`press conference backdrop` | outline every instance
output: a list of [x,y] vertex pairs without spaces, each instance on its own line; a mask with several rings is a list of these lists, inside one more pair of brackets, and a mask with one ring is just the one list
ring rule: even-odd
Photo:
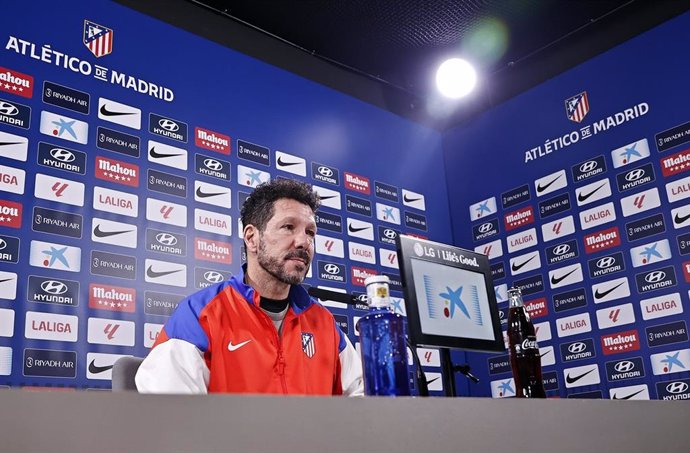
[[[690,15],[684,14],[525,93],[444,136],[444,150],[455,238],[460,245],[489,254],[505,330],[507,311],[506,288],[520,286],[537,331],[546,390],[549,396],[626,399],[690,399],[690,347],[687,333],[690,280],[690,118],[688,104],[686,46],[690,38]],[[470,388],[472,395],[514,396],[515,389],[507,355],[472,354],[470,362],[484,384]]]
[[[257,184],[282,176],[312,183],[322,198],[315,257],[307,283],[340,291],[362,293],[365,276],[381,272],[391,277],[394,310],[405,313],[394,242],[398,232],[412,233],[449,243],[451,235],[440,134],[338,93],[128,9],[107,1],[55,3],[41,0],[27,5],[17,2],[4,5],[0,25],[0,357],[0,385],[22,387],[110,388],[112,363],[123,355],[144,356],[181,298],[229,277],[243,262],[239,210],[245,198]],[[325,301],[342,329],[357,343],[354,324],[366,309]],[[441,376],[438,351],[422,350],[422,359],[431,380]],[[431,384],[436,395],[443,391],[441,378]]]

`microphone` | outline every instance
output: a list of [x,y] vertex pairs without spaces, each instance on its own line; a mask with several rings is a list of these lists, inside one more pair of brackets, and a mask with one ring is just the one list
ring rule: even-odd
[[330,300],[336,302],[344,303],[350,305],[363,304],[367,303],[365,295],[363,301],[357,296],[352,295],[347,293],[342,293],[318,288],[314,286],[307,287],[308,294],[313,297],[324,300]]

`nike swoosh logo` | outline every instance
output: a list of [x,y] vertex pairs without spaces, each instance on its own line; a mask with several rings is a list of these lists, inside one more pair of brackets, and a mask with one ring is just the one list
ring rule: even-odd
[[8,146],[22,144],[22,142],[0,142],[0,146]]
[[277,162],[278,165],[283,167],[297,165],[303,163],[299,161],[295,162],[287,162],[283,160],[282,161],[282,156],[280,157],[278,157]]
[[436,378],[427,381],[427,385],[432,383],[439,379],[440,379],[440,377],[436,377]]
[[689,217],[690,219],[690,214],[683,216],[682,217],[677,214],[679,213],[676,213],[674,218],[674,222],[677,224],[681,224],[685,222]]
[[232,341],[229,342],[228,347],[227,347],[229,351],[234,351],[240,348],[253,340],[250,339],[238,344],[234,345],[233,346]]
[[117,116],[132,115],[136,113],[137,112],[121,112],[111,111],[107,109],[105,103],[100,109],[100,113],[105,116]]
[[110,231],[103,231],[100,229],[100,225],[97,225],[93,232],[96,237],[103,238],[121,234],[130,232],[135,230]]
[[172,157],[181,156],[184,155],[180,153],[176,154],[164,153],[159,153],[155,151],[155,147],[152,147],[149,151],[149,155],[154,158],[165,158]]
[[580,202],[584,202],[603,187],[607,184],[603,183],[602,185],[585,195],[585,194],[582,193],[578,194],[578,201]]
[[614,394],[613,399],[616,400],[625,400],[630,399],[636,395],[644,391],[644,389],[642,389],[634,393],[621,398],[618,398],[617,395]]
[[537,257],[537,255],[533,255],[532,257],[522,263],[518,265],[518,264],[513,263],[511,267],[512,271],[517,271],[523,267],[532,260]]
[[325,200],[333,198],[335,198],[338,196],[334,195],[332,196],[320,196],[320,200]]
[[227,194],[227,192],[207,193],[203,192],[199,186],[196,191],[196,195],[201,198],[213,197],[216,196],[220,195]]
[[182,269],[180,269],[169,271],[163,271],[161,272],[153,271],[151,266],[150,265],[146,272],[148,277],[151,278],[156,278],[182,271]]
[[1,283],[13,280],[15,278],[6,278],[8,279],[4,279],[0,280],[0,284]]
[[576,382],[581,379],[595,370],[595,368],[592,369],[584,373],[574,377],[570,376],[570,374],[567,375],[566,378],[567,383],[571,384]]
[[353,233],[356,233],[367,229],[370,227],[364,227],[358,228],[354,227],[351,225],[349,225],[348,228],[349,231]]
[[410,203],[421,200],[423,198],[408,198],[407,195],[404,195],[403,199],[405,200],[403,201]]
[[91,374],[96,374],[107,371],[113,368],[113,365],[105,366],[98,366],[95,364],[95,360],[93,360],[89,363],[88,370]]
[[577,270],[577,268],[574,269],[568,273],[560,277],[558,277],[552,276],[551,281],[552,284],[555,285],[561,282],[562,281]]
[[596,290],[594,295],[597,300],[606,296],[625,283],[621,281],[621,283],[614,287],[603,292],[599,292],[598,288],[597,290]]
[[561,174],[545,185],[543,187],[540,182],[537,186],[537,192],[540,193],[544,191],[550,186],[554,183],[561,177],[564,176]]
[[552,351],[550,350],[549,350],[544,353],[539,355],[540,358],[544,356],[550,352]]

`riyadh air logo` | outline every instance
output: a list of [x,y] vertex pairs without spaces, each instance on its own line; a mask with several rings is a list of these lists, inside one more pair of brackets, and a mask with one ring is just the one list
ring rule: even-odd
[[576,95],[565,100],[566,117],[570,120],[580,124],[589,112],[589,105],[587,93],[588,92],[584,91]]
[[497,206],[495,196],[490,198],[486,199],[472,205],[469,208],[471,220],[474,221],[493,214],[497,213]]
[[614,168],[618,168],[640,160],[650,156],[650,153],[647,139],[643,139],[616,149],[611,152]]
[[79,272],[81,261],[81,249],[77,247],[73,247],[60,244],[50,243],[35,240],[31,241],[30,252],[30,264],[37,267],[54,269],[72,272]]
[[667,239],[651,243],[630,249],[631,256],[634,268],[666,260],[670,259],[672,256],[669,243]]
[[99,58],[112,53],[113,47],[113,37],[114,33],[112,29],[111,29],[88,20],[84,20],[83,37],[83,43],[95,57]]
[[88,123],[64,116],[55,114],[47,111],[41,111],[40,132],[47,135],[82,144],[87,144],[88,140],[88,133],[89,127]]

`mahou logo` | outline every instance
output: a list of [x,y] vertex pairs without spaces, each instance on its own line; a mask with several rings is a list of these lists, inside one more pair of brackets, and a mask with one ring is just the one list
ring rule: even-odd
[[533,210],[531,206],[527,206],[527,207],[519,209],[508,214],[504,218],[506,232],[529,224],[534,223],[534,214]]
[[524,308],[529,312],[530,318],[534,319],[548,315],[548,305],[545,297],[533,300],[524,303]]
[[613,227],[593,233],[584,237],[585,250],[587,254],[598,252],[614,247],[620,246],[621,242],[618,227]]
[[232,260],[232,248],[231,244],[225,242],[203,238],[196,237],[195,240],[195,259],[226,264],[231,264]]
[[89,307],[95,309],[100,309],[112,311],[132,313],[135,313],[136,290],[132,288],[123,287],[100,284],[89,284]]
[[21,228],[22,220],[22,212],[23,206],[22,204],[6,200],[0,200],[0,226],[15,228]]
[[663,176],[667,177],[682,173],[690,170],[690,148],[661,159],[660,164]]
[[354,285],[359,286],[365,286],[364,282],[367,277],[377,275],[377,271],[372,269],[359,267],[355,266],[351,266],[351,280]]
[[195,127],[195,146],[212,151],[215,151],[224,154],[229,155],[231,151],[231,139],[229,136],[216,132],[199,127]]
[[605,355],[609,355],[639,350],[640,348],[638,330],[630,330],[627,331],[601,336],[601,341],[602,349]]
[[345,188],[362,193],[370,196],[370,182],[368,178],[351,173],[347,172],[344,172],[345,180]]
[[132,187],[139,187],[139,167],[136,165],[112,159],[97,156],[95,162],[95,174],[96,178]]
[[10,69],[4,67],[0,67],[0,91],[6,92],[27,98],[32,98],[33,92],[34,80],[32,76]]

